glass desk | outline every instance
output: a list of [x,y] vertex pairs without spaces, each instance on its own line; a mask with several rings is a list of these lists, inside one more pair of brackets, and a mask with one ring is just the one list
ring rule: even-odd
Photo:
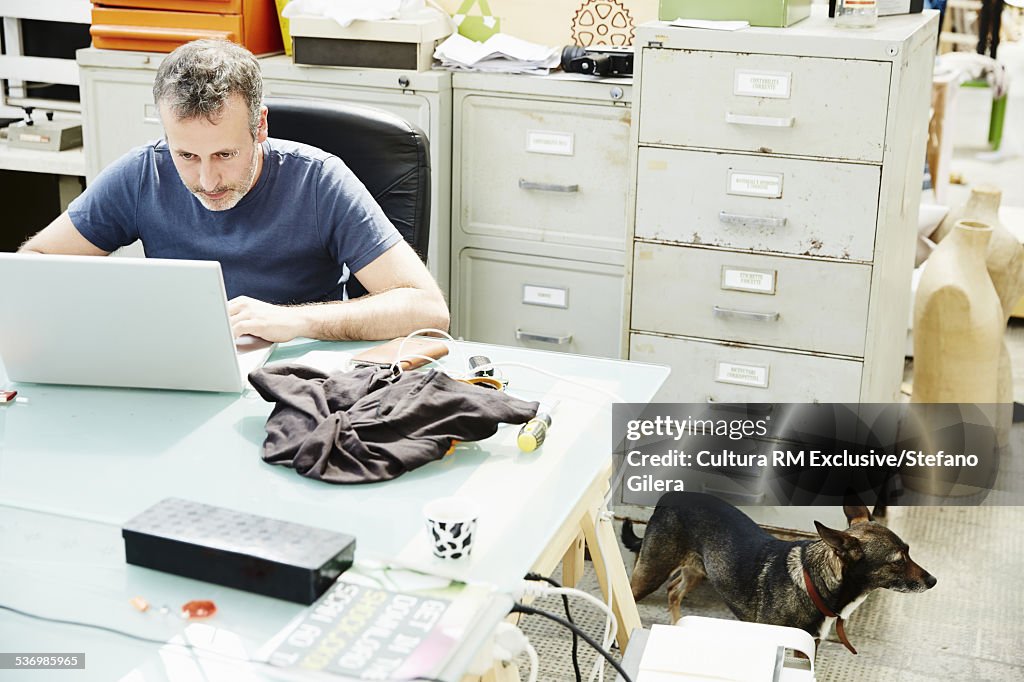
[[[517,426],[504,426],[486,441],[461,444],[452,455],[388,482],[355,486],[337,486],[303,478],[288,468],[268,465],[260,459],[264,423],[272,407],[250,389],[241,395],[28,384],[12,385],[23,399],[0,409],[0,604],[30,613],[112,627],[162,641],[183,633],[184,625],[175,615],[136,612],[127,602],[137,594],[174,612],[190,599],[214,599],[220,610],[214,619],[185,633],[195,637],[214,636],[245,658],[301,611],[302,606],[124,564],[120,524],[163,498],[175,496],[356,535],[358,561],[379,560],[471,582],[492,584],[498,592],[510,592],[580,517],[583,502],[607,487],[611,460],[611,398],[594,385],[632,402],[648,402],[669,375],[666,367],[463,342],[443,363],[462,372],[470,355],[485,355],[495,363],[523,363],[587,384],[579,385],[516,365],[504,369],[509,391],[520,398],[558,404],[547,440],[539,450],[525,455],[516,448]],[[272,670],[202,660],[194,652],[0,611],[0,638],[6,651],[87,651],[87,672],[73,679],[121,680],[214,679],[218,666],[232,669],[223,680],[274,679]],[[456,494],[476,499],[482,508],[473,554],[469,559],[446,563],[431,557],[420,510],[429,499]],[[342,358],[372,344],[297,341],[278,348],[270,362],[290,361],[312,350],[320,357]],[[447,667],[444,678],[458,681],[486,633]],[[501,598],[494,605],[493,623],[506,614],[512,601]]]

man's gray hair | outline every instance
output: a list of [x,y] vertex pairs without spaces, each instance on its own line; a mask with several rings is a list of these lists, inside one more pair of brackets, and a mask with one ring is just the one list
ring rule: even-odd
[[258,131],[263,85],[260,67],[254,55],[243,47],[225,40],[197,40],[178,47],[165,58],[158,69],[153,89],[154,102],[159,106],[164,102],[178,120],[205,119],[212,122],[219,116],[227,99],[234,94],[239,94],[248,105],[251,131],[255,139]]

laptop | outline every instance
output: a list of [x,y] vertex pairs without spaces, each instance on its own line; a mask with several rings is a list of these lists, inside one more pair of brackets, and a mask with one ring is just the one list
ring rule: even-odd
[[24,382],[227,392],[241,392],[247,385],[247,373],[263,365],[275,346],[253,336],[236,345],[231,333],[224,285],[219,262],[208,261],[0,253],[0,358],[11,381]]

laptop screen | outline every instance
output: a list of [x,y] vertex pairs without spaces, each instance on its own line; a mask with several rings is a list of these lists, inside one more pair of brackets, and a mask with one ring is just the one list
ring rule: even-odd
[[0,357],[12,381],[210,391],[240,392],[244,387],[230,327],[222,275],[218,262],[158,259],[24,254],[0,254],[0,278],[13,285],[0,288]]

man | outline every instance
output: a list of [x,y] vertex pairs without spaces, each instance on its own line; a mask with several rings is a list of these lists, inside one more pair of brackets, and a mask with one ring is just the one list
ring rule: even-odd
[[[268,138],[268,109],[262,105],[262,78],[258,62],[246,49],[226,41],[200,40],[179,47],[164,60],[157,73],[153,91],[166,139],[136,148],[104,170],[67,211],[22,245],[20,251],[53,254],[105,255],[140,238],[148,257],[217,260],[222,264],[234,336],[249,334],[280,343],[299,336],[331,340],[393,338],[421,328],[447,329],[450,315],[440,290],[420,260],[359,181],[338,158],[309,146]],[[345,266],[370,294],[343,302],[341,280]]]

